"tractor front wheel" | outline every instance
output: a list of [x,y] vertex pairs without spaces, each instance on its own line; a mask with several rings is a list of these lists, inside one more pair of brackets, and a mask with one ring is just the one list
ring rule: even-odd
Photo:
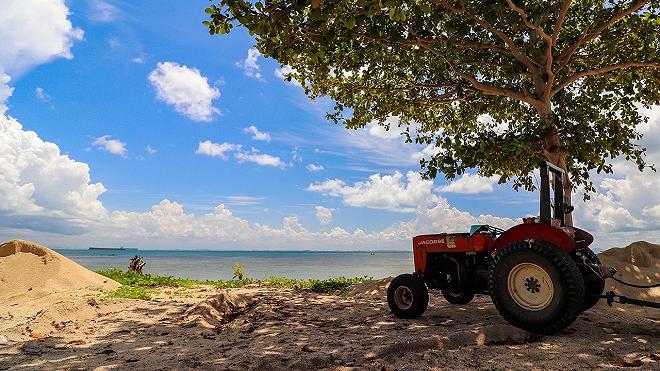
[[396,277],[390,282],[387,293],[388,305],[393,314],[400,318],[409,319],[417,318],[423,314],[427,308],[429,299],[428,289],[422,279],[415,275],[411,274],[403,274]]
[[442,290],[442,295],[449,303],[454,304],[462,305],[471,302],[475,295],[475,294],[471,292],[457,291],[446,290]]
[[561,249],[545,241],[537,240],[512,242],[497,253],[491,262],[489,274],[489,290],[493,303],[500,314],[513,325],[532,332],[549,335],[557,333],[569,326],[582,311],[585,298],[585,288],[581,272],[571,257]]

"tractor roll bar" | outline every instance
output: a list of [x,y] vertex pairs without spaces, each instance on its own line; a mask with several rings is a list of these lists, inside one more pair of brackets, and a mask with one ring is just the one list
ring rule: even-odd
[[545,161],[542,161],[538,163],[540,170],[541,185],[540,186],[540,223],[551,225],[551,220],[550,185],[549,173],[552,172],[554,176],[554,205],[553,209],[555,218],[560,220],[561,226],[565,226],[565,216],[563,194],[563,180],[564,170],[552,164]]

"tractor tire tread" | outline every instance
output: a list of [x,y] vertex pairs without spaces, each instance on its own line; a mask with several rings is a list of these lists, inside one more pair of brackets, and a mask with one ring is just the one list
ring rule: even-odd
[[[408,319],[412,319],[420,317],[427,310],[429,299],[429,294],[427,286],[421,278],[413,274],[402,274],[392,279],[388,287],[387,296],[388,305],[392,313],[399,318]],[[397,306],[394,297],[394,292],[398,286],[407,286],[412,291],[413,297],[413,305],[408,309],[402,309]]]
[[[500,314],[511,324],[528,331],[545,335],[552,335],[561,331],[573,323],[582,311],[585,295],[584,283],[578,266],[569,255],[559,248],[544,240],[524,240],[512,242],[496,253],[491,262],[488,277],[488,289],[494,305]],[[559,269],[561,277],[565,280],[567,295],[567,303],[564,310],[555,320],[540,324],[530,324],[522,321],[509,313],[494,293],[496,283],[495,268],[504,257],[517,252],[531,250],[546,258]]]

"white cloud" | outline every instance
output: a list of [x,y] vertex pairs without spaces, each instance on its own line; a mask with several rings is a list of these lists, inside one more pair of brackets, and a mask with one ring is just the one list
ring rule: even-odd
[[93,0],[90,4],[90,12],[89,19],[96,22],[111,22],[119,18],[121,14],[120,10],[116,6],[105,1],[99,0]]
[[385,124],[389,126],[389,130],[384,126],[375,121],[371,122],[365,126],[365,130],[372,136],[381,139],[389,140],[398,139],[402,139],[402,135],[404,132],[403,128],[399,127],[399,118],[394,116],[390,116],[385,120]]
[[423,148],[421,151],[413,153],[411,156],[411,159],[418,161],[424,158],[428,159],[434,156],[440,152],[440,148],[436,146],[436,145],[432,143]]
[[211,140],[207,140],[199,143],[198,148],[195,153],[200,154],[206,155],[214,157],[219,157],[223,159],[228,159],[226,152],[230,152],[237,151],[241,149],[241,145],[228,143],[225,142],[220,144],[209,141]]
[[317,172],[322,171],[324,170],[324,166],[320,164],[309,163],[306,167],[307,170],[311,172]]
[[14,88],[8,85],[11,80],[11,77],[0,70],[0,115],[4,114],[8,108],[6,103],[8,99],[13,93]]
[[[515,224],[515,220],[489,215],[474,215],[451,206],[446,199],[431,194],[432,184],[425,185],[414,172],[408,173],[405,181],[402,175],[381,176],[377,174],[366,181],[349,186],[338,180],[316,184],[325,192],[337,194],[348,204],[371,207],[414,206],[414,217],[381,230],[368,233],[358,228],[351,232],[338,226],[328,231],[314,231],[305,228],[296,216],[285,216],[279,228],[251,222],[236,216],[222,203],[206,214],[198,215],[188,212],[178,202],[163,200],[145,212],[107,211],[98,198],[106,190],[101,183],[91,183],[89,166],[62,155],[57,145],[42,141],[35,132],[25,131],[15,119],[0,116],[0,158],[5,165],[0,168],[0,238],[11,238],[18,234],[26,238],[33,238],[48,244],[84,247],[102,240],[110,244],[149,247],[155,243],[166,248],[179,248],[184,241],[186,248],[206,248],[228,242],[239,248],[277,248],[283,246],[299,249],[315,248],[324,249],[407,248],[411,237],[422,233],[465,232],[471,224],[489,224],[505,228]],[[599,241],[595,248],[609,247],[616,243],[626,244],[635,239],[651,240],[660,237],[658,220],[660,205],[657,193],[658,179],[654,172],[646,181],[631,171],[620,178],[606,178],[596,183],[602,193],[589,211],[577,220],[591,223]],[[226,197],[229,203],[252,205],[262,199],[241,195],[235,198]],[[320,209],[320,222],[330,220],[325,209]],[[361,198],[356,198],[359,190],[366,194]],[[394,200],[380,201],[384,195]]]
[[449,184],[445,186],[439,187],[438,191],[450,193],[473,194],[479,193],[492,192],[499,179],[499,176],[483,177],[475,174],[465,173],[460,177]]
[[404,236],[412,236],[420,234],[438,233],[445,232],[449,233],[462,232],[468,232],[471,225],[476,224],[487,224],[506,229],[518,223],[518,222],[512,219],[493,216],[488,214],[484,215],[474,216],[467,212],[459,210],[450,206],[447,200],[443,198],[439,198],[436,204],[431,207],[425,207],[421,206],[416,209],[416,217],[415,219],[397,224],[393,228]]
[[[635,165],[622,159],[617,159],[612,163],[614,174],[592,174],[592,179],[598,192],[592,195],[592,199],[585,203],[581,202],[582,192],[577,192],[574,196],[574,202],[577,208],[574,212],[576,225],[593,232],[598,237],[605,239],[635,238],[653,241],[653,235],[660,239],[660,213],[656,212],[660,209],[660,174],[647,169],[643,172],[639,172]],[[639,144],[647,148],[647,162],[658,166],[660,162],[660,106],[655,106],[650,109],[640,109],[640,113],[649,117],[649,122],[639,125],[638,129],[644,136]]]
[[120,141],[116,139],[111,139],[111,135],[104,135],[95,139],[91,144],[97,148],[118,156],[126,157],[126,153],[127,151],[126,147],[126,143]]
[[369,181],[357,182],[350,186],[343,181],[338,179],[328,180],[311,184],[307,187],[308,191],[316,192],[335,197],[340,197],[345,204],[356,207],[364,207],[390,210],[394,211],[413,212],[418,205],[428,205],[440,199],[432,192],[433,180],[423,180],[417,172],[408,171],[405,181],[403,175],[398,171],[391,175],[385,175],[375,174],[369,177]]
[[261,166],[268,166],[280,168],[284,168],[288,165],[278,157],[267,154],[261,153],[257,150],[253,148],[250,152],[239,152],[234,155],[236,159],[240,162],[251,162]]
[[13,89],[9,84],[12,78],[17,78],[29,69],[58,57],[69,59],[73,58],[71,48],[76,41],[82,40],[83,32],[80,28],[74,28],[68,18],[69,10],[63,0],[52,0],[48,1],[34,0],[3,0],[0,15],[0,39],[2,43],[0,50],[0,114],[4,114],[7,110],[7,100],[13,94]]
[[291,74],[295,74],[296,71],[290,66],[286,65],[276,69],[275,70],[274,72],[275,76],[281,79],[287,83],[296,86],[300,87],[302,86],[300,82],[293,78],[292,77],[290,81],[287,81],[288,76]]
[[0,168],[0,226],[60,233],[81,233],[92,220],[96,220],[107,214],[98,197],[105,192],[105,187],[100,183],[91,183],[88,165],[71,159],[61,153],[57,145],[42,141],[35,132],[23,130],[21,124],[14,119],[0,114],[0,160],[3,164]]
[[270,142],[271,140],[270,134],[266,132],[261,132],[255,127],[257,126],[251,125],[253,126],[245,127],[243,131],[247,133],[252,134],[252,138],[253,140]]
[[320,224],[328,224],[332,221],[333,213],[333,209],[324,207],[325,206],[315,206],[316,216]]
[[158,152],[157,149],[154,148],[149,145],[148,144],[145,148],[145,150],[148,154],[152,155]]
[[[330,141],[334,141],[333,148],[342,147],[342,151],[345,156],[351,158],[358,158],[383,166],[418,166],[420,157],[425,157],[422,146],[414,143],[405,143],[405,136],[401,134],[405,132],[405,127],[399,127],[399,119],[396,117],[390,117],[385,120],[385,124],[391,128],[387,130],[381,125],[375,121],[368,123],[364,128],[357,130],[343,130],[330,137]],[[417,125],[411,125],[410,132],[413,137]],[[432,151],[430,147],[426,151]]]
[[254,78],[258,80],[263,80],[263,76],[260,71],[260,67],[257,61],[261,54],[256,48],[252,48],[248,50],[246,58],[236,63],[236,67],[237,66],[244,70],[244,73],[246,76]]
[[299,150],[299,147],[294,147],[291,152],[292,157],[293,161],[300,162],[304,161],[303,160]]
[[68,17],[70,13],[63,0],[3,0],[0,15],[0,39],[2,43],[0,50],[0,73],[5,73],[15,78],[34,66],[45,63],[57,57],[69,59],[74,58],[71,49],[73,44],[83,38],[83,30],[73,27]]
[[207,77],[202,76],[200,72],[197,68],[192,68],[172,62],[158,63],[157,68],[148,75],[149,80],[156,90],[158,99],[174,107],[176,111],[193,120],[207,122],[211,121],[214,115],[221,112],[213,106],[213,100],[220,98],[220,91],[216,88],[209,85]]
[[51,100],[53,98],[41,87],[37,87],[35,90],[35,96],[40,100],[44,102],[47,102]]
[[145,62],[144,58],[142,57],[136,57],[132,59],[132,63],[133,62],[137,64],[144,64]]

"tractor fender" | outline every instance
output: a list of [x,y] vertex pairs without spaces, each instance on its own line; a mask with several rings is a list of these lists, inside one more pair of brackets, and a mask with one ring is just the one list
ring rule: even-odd
[[513,241],[528,240],[532,239],[537,240],[543,240],[551,243],[569,253],[575,251],[575,240],[560,228],[553,227],[549,225],[540,223],[526,223],[517,225],[509,229],[500,235],[495,242],[494,250],[498,251]]

